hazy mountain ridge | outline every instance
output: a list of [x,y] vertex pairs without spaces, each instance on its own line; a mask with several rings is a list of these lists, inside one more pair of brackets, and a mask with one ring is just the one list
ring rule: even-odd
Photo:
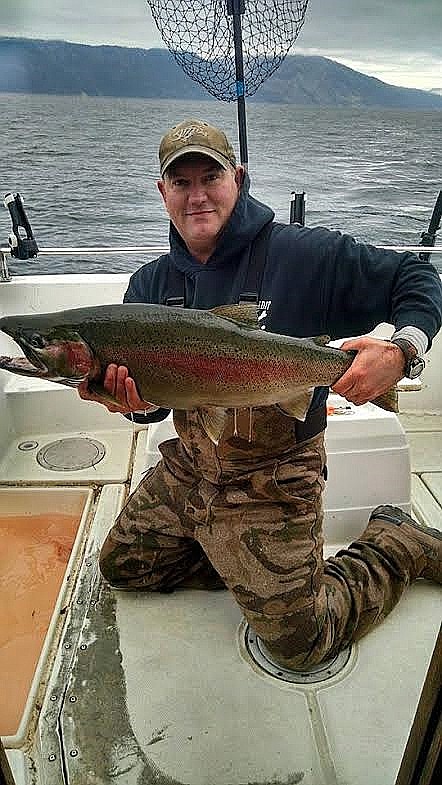
[[[84,94],[92,96],[103,96],[202,100],[211,98],[205,90],[186,76],[166,49],[144,49],[102,45],[98,46],[32,39],[0,37],[0,92],[58,94]],[[275,74],[262,84],[257,93],[251,100],[311,106],[412,109],[419,110],[442,110],[442,97],[434,91],[429,92],[392,86],[323,57],[295,55],[287,57]]]

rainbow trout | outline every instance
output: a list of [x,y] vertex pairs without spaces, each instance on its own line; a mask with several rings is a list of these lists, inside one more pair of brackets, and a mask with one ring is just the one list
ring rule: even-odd
[[[288,415],[304,420],[309,407],[315,386],[332,386],[351,365],[355,353],[328,346],[329,336],[299,339],[258,329],[257,307],[251,304],[223,306],[209,310],[184,309],[152,304],[116,304],[75,309],[46,314],[4,317],[0,319],[0,328],[19,344],[26,357],[0,357],[0,368],[22,375],[38,377],[73,387],[87,379],[90,390],[110,400],[102,385],[106,367],[111,363],[127,366],[143,399],[162,407],[187,410],[197,408],[202,426],[216,444],[226,424],[227,409],[278,404]],[[397,411],[397,392],[393,389],[373,403],[391,411]]]

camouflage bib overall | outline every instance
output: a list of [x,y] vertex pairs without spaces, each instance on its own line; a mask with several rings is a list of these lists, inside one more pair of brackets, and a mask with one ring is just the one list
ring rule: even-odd
[[113,526],[102,549],[100,564],[103,575],[113,586],[124,589],[170,591],[178,587],[229,588],[249,622],[276,660],[289,667],[304,668],[318,663],[365,634],[393,608],[408,583],[418,574],[417,567],[420,555],[416,546],[396,533],[368,528],[350,547],[324,562],[322,552],[322,493],[324,486],[325,449],[323,432],[299,443],[294,440],[294,422],[275,407],[253,409],[251,424],[249,409],[239,410],[235,427],[233,411],[219,445],[213,445],[201,428],[196,411],[175,412],[174,423],[180,438],[164,442],[160,447],[163,459],[145,476]]

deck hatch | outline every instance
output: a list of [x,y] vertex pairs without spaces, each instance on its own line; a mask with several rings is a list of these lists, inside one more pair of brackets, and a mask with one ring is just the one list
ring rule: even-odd
[[0,717],[0,732],[6,747],[19,747],[23,744],[32,715],[35,711],[44,671],[52,655],[52,647],[63,621],[68,593],[72,580],[73,566],[77,559],[93,498],[93,491],[87,487],[29,488],[0,488],[0,535],[3,546],[0,561],[0,690],[2,709]]
[[323,682],[333,677],[337,674],[346,666],[349,661],[351,652],[351,648],[347,648],[334,657],[319,665],[304,671],[298,671],[291,669],[284,668],[273,659],[261,640],[247,624],[244,631],[244,640],[246,648],[255,663],[264,671],[275,678],[285,682],[308,685]]
[[55,471],[76,471],[89,468],[99,463],[104,457],[106,453],[104,445],[97,440],[85,437],[73,437],[60,439],[50,443],[41,448],[37,454],[37,461],[43,468]]

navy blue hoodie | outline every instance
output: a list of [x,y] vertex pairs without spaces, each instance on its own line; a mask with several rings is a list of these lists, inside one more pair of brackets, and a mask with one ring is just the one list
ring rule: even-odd
[[[382,322],[392,323],[396,329],[406,326],[418,326],[428,337],[430,343],[442,324],[442,288],[439,275],[431,263],[421,261],[412,253],[396,253],[356,242],[352,237],[320,227],[311,228],[288,225],[270,237],[266,263],[259,300],[266,314],[265,327],[268,331],[300,337],[326,334],[335,339],[365,334]],[[204,309],[237,302],[244,289],[252,241],[264,225],[274,218],[273,210],[249,196],[249,179],[246,175],[234,210],[218,241],[215,251],[205,264],[198,262],[190,253],[174,226],[170,225],[170,252],[143,266],[132,275],[124,298],[125,302],[165,303],[171,293],[169,287],[169,271],[174,266],[183,273],[186,307]],[[313,398],[312,409],[322,403],[328,393],[320,387]],[[147,415],[146,422],[159,418]]]

